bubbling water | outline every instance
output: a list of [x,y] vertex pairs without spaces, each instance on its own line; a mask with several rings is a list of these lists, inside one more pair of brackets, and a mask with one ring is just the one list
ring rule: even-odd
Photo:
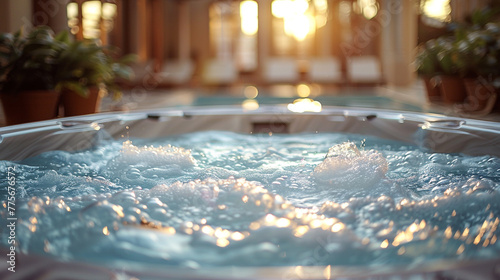
[[[85,261],[120,268],[144,266],[159,268],[167,266],[195,268],[217,266],[282,266],[337,265],[372,266],[389,264],[414,265],[442,260],[491,259],[500,254],[498,239],[500,218],[500,159],[488,156],[476,157],[427,153],[411,146],[379,139],[346,134],[244,135],[225,132],[200,132],[152,141],[145,146],[133,145],[131,141],[107,143],[91,150],[74,153],[54,151],[20,162],[0,162],[0,171],[5,173],[9,166],[16,169],[18,195],[18,242],[22,252],[48,255],[67,260]],[[6,241],[7,201],[3,200],[0,212],[1,243]],[[7,182],[1,181],[0,199],[6,199]],[[369,146],[358,148],[355,142],[366,142]]]
[[117,160],[124,164],[128,165],[146,162],[150,165],[161,166],[175,165],[181,168],[189,168],[197,164],[195,160],[191,155],[191,151],[180,147],[171,146],[171,145],[157,147],[151,146],[140,147],[134,146],[130,140],[128,140],[123,143],[121,153]]
[[350,142],[345,142],[331,147],[328,152],[324,161],[317,166],[314,170],[314,178],[324,187],[331,187],[355,189],[365,189],[371,187],[382,179],[385,175],[388,169],[387,162],[385,158],[378,152],[374,150],[364,151],[360,151],[354,143]]

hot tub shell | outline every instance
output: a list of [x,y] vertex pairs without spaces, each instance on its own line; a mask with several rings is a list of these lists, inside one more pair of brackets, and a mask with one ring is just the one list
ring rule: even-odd
[[[432,152],[443,153],[462,153],[473,156],[490,155],[500,157],[500,123],[449,117],[441,115],[372,109],[325,107],[319,113],[292,113],[284,106],[261,106],[258,110],[245,111],[240,107],[200,107],[141,111],[129,113],[105,113],[46,121],[0,128],[0,160],[17,161],[49,151],[57,150],[74,151],[91,148],[104,140],[130,138],[156,138],[193,132],[213,130],[229,131],[246,134],[253,133],[268,133],[339,132],[374,136],[408,143]],[[6,269],[6,262],[2,262],[0,275],[2,279],[75,279],[113,279],[122,274],[147,279],[181,278],[186,279],[218,279],[227,278],[250,279],[282,279],[284,275],[297,278],[314,279],[324,278],[331,279],[369,279],[373,277],[397,279],[414,276],[418,279],[435,279],[439,276],[463,279],[500,279],[500,260],[443,262],[417,267],[394,267],[372,268],[348,267],[301,267],[257,268],[225,268],[193,270],[168,268],[156,271],[148,268],[139,268],[122,271],[86,264],[59,261],[34,255],[25,255],[18,253],[18,273],[13,274]],[[0,252],[4,257],[8,252],[8,248],[1,247]]]

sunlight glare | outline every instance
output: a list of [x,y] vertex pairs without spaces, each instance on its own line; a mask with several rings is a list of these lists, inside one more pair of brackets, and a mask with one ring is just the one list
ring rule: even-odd
[[249,36],[257,34],[258,29],[258,5],[256,1],[250,0],[245,0],[240,3],[241,30],[244,34]]
[[273,16],[279,18],[283,18],[288,15],[293,13],[293,2],[290,0],[276,0],[272,2],[272,12]]
[[102,15],[103,19],[110,20],[112,20],[115,16],[117,12],[117,8],[116,4],[110,3],[103,3],[102,6]]
[[287,35],[295,37],[297,40],[302,41],[307,37],[311,28],[311,20],[309,16],[303,15],[295,15],[291,17],[286,17],[284,18],[285,22],[285,32]]
[[[276,0],[272,2],[272,13],[274,17],[278,18],[282,18],[284,21],[284,30],[286,35],[295,37],[297,40],[302,41],[307,37],[307,35],[314,32],[316,27],[316,19],[312,16],[307,13],[309,9],[309,2],[306,0]],[[320,20],[319,24],[323,24],[324,20]],[[319,5],[323,5],[320,0]]]
[[83,16],[86,18],[91,18],[95,20],[99,19],[101,16],[101,6],[103,4],[99,1],[87,1],[82,4]]
[[73,18],[77,18],[78,16],[78,4],[73,2],[69,3],[68,2],[67,9],[67,16],[69,19]]
[[428,0],[423,2],[422,1],[421,7],[424,14],[429,17],[434,18],[441,21],[448,21],[450,13],[451,13],[450,0]]

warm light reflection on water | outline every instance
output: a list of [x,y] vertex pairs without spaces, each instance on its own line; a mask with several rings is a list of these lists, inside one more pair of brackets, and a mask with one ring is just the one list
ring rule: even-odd
[[251,111],[259,109],[260,106],[257,100],[253,99],[247,99],[242,102],[242,106],[243,110],[247,111]]
[[322,106],[320,102],[309,98],[302,98],[300,99],[296,99],[294,102],[287,105],[288,110],[289,110],[296,113],[311,112],[321,112],[322,110]]
[[[183,149],[168,144],[142,147],[133,145],[130,141],[115,144],[116,155],[102,166],[109,172],[117,172],[122,183],[130,177],[135,179],[133,187],[119,189],[102,178],[94,179],[86,176],[68,187],[68,177],[77,177],[72,174],[55,183],[56,172],[48,176],[46,189],[57,184],[75,189],[75,193],[51,198],[47,196],[28,198],[19,213],[23,210],[22,229],[30,234],[29,242],[50,253],[72,249],[60,237],[53,238],[53,219],[60,219],[60,230],[75,242],[81,242],[80,233],[102,240],[102,247],[118,239],[117,250],[140,252],[146,245],[156,249],[146,252],[159,260],[186,251],[193,252],[181,258],[203,262],[205,256],[198,256],[211,250],[221,259],[230,254],[252,254],[250,258],[264,254],[281,264],[296,266],[307,262],[307,256],[302,258],[292,255],[298,251],[313,255],[319,250],[331,259],[320,260],[319,265],[343,263],[344,259],[336,257],[347,252],[356,254],[348,264],[372,264],[373,255],[385,262],[402,260],[406,263],[418,263],[431,258],[474,258],[479,254],[495,254],[497,250],[499,219],[497,185],[482,179],[472,178],[466,183],[452,184],[438,190],[429,190],[429,195],[419,197],[405,188],[403,195],[396,195],[405,177],[394,178],[394,169],[403,170],[411,156],[419,155],[424,163],[430,156],[422,152],[385,150],[378,146],[375,153],[368,146],[358,149],[353,142],[324,146],[317,151],[309,149],[308,139],[316,139],[319,134],[311,134],[309,138],[302,136],[292,145],[279,149],[266,144],[266,148],[255,153],[239,142],[229,151],[216,147],[216,141],[210,141],[210,149],[204,150],[199,148]],[[353,180],[328,185],[320,190],[318,181],[310,180],[319,173],[313,167],[335,160],[337,164],[324,166],[325,176],[341,177],[347,168],[339,163],[344,160],[358,169],[366,159],[353,160],[371,154],[383,161],[374,161],[359,173],[351,173],[358,177],[377,168],[384,167],[378,181],[357,190],[348,184]],[[158,175],[172,176],[177,169],[159,169],[173,162],[186,166],[178,181],[168,183],[159,179]],[[232,159],[221,165],[230,170],[252,170],[237,178],[224,170],[206,162],[206,157]],[[435,169],[417,169],[419,178],[429,173],[429,180],[434,179],[436,164],[423,163],[423,167],[431,167]],[[254,180],[253,174],[257,165],[266,172],[260,176],[274,177],[263,183]],[[279,141],[282,135],[250,137],[253,142],[259,139]],[[137,186],[154,176],[156,180],[152,186],[145,188]],[[305,157],[315,154],[308,167],[301,170]],[[236,161],[248,163],[243,169],[232,168]],[[307,192],[314,193],[315,202],[307,203]],[[7,205],[4,200],[0,214],[5,218]],[[177,252],[170,247],[178,242],[181,250]],[[220,147],[225,145],[226,138],[218,139]],[[290,166],[291,156],[300,164]],[[71,165],[63,167],[73,170],[82,166]],[[186,173],[195,177],[184,180]],[[304,189],[297,189],[296,183],[302,184]],[[426,182],[418,187],[430,188]],[[79,194],[86,186],[89,192]],[[349,193],[348,197],[340,198],[343,193]],[[210,165],[204,169],[198,167],[204,164]],[[123,239],[128,247],[122,249]],[[331,272],[327,265],[325,276]],[[105,187],[110,189],[94,194]],[[194,166],[193,156],[199,162]],[[225,179],[213,179],[215,175]],[[238,264],[248,265],[243,261]]]

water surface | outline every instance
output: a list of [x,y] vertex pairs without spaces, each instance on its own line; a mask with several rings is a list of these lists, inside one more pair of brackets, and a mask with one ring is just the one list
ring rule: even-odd
[[[107,142],[90,150],[78,152],[51,151],[20,162],[0,161],[0,171],[5,175],[10,167],[15,169],[18,225],[16,235],[19,249],[26,253],[48,255],[59,259],[85,261],[121,268],[138,266],[183,267],[322,265],[414,265],[443,260],[490,259],[500,256],[499,234],[500,198],[500,158],[487,156],[475,157],[456,154],[435,154],[401,143],[352,134],[322,133],[287,135],[247,135],[214,131],[194,133],[154,140],[136,139]],[[8,181],[5,176],[0,182],[1,218],[0,226],[1,242],[6,247],[9,233],[6,226]]]

